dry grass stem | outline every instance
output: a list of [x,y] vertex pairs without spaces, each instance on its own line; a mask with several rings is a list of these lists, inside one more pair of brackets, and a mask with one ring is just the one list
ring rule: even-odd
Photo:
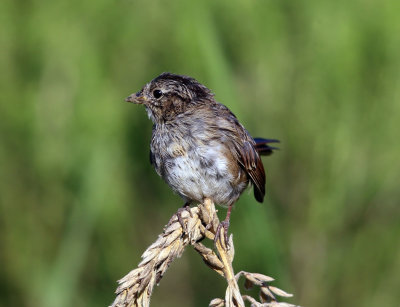
[[[224,299],[218,298],[211,301],[209,306],[217,307],[221,306],[238,307],[245,307],[245,300],[250,302],[251,306],[294,306],[286,303],[278,303],[275,296],[289,297],[291,295],[277,288],[268,285],[273,279],[262,274],[241,272],[235,276],[232,265],[234,254],[234,247],[232,234],[229,238],[229,242],[225,242],[224,229],[221,227],[221,234],[215,245],[215,251],[199,242],[206,238],[214,240],[219,221],[214,204],[211,200],[206,199],[203,204],[174,214],[155,242],[149,246],[142,256],[142,260],[137,267],[120,280],[116,291],[117,295],[111,307],[148,307],[150,303],[150,298],[155,285],[159,283],[162,277],[173,260],[181,256],[186,245],[192,245],[202,258],[205,264],[227,280],[228,285]],[[237,282],[240,276],[245,276],[245,289],[255,286],[260,287],[260,303],[248,296],[242,296]],[[181,216],[180,221],[177,214]]]

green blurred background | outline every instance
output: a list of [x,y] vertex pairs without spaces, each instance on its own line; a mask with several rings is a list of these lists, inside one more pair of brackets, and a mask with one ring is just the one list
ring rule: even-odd
[[[160,73],[167,71],[193,76],[213,90],[218,100],[229,107],[254,136],[280,138],[281,151],[263,160],[267,171],[267,196],[264,205],[257,204],[250,192],[244,194],[233,211],[230,230],[234,234],[236,251],[234,269],[263,273],[277,278],[275,285],[295,294],[290,302],[307,306],[400,306],[400,188],[400,29],[398,1],[294,1],[290,0],[172,1],[1,0],[0,8],[0,306],[106,306],[113,301],[116,281],[139,264],[141,254],[157,235],[182,202],[155,173],[148,161],[151,124],[142,108],[125,103],[123,99]],[[211,298],[224,296],[225,281],[205,266],[194,250],[187,250],[181,259],[173,264],[153,294],[152,306],[207,306]]]

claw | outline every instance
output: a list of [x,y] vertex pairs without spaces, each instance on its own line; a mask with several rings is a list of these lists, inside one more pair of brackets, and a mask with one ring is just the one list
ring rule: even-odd
[[[224,242],[227,247],[228,245],[228,234],[229,224],[230,226],[229,220],[225,220],[221,222],[220,222],[217,228],[216,233],[214,239],[214,244],[216,244],[219,239],[221,241],[221,229],[223,226],[224,232]],[[225,245],[221,242],[221,246]]]
[[[228,248],[229,243],[228,238],[228,231],[230,223],[230,218],[231,212],[233,205],[233,203],[231,203],[228,207],[227,213],[226,217],[224,221],[220,222],[217,228],[214,239],[214,244],[216,244],[220,239],[221,246],[225,246]],[[221,237],[221,227],[225,228],[224,229],[224,238],[225,244],[222,244]]]
[[183,207],[179,208],[176,214],[178,221],[180,224],[184,232],[187,232],[187,228],[182,217],[182,213],[183,211],[187,211],[189,213],[190,217],[193,217],[192,213],[190,209],[191,209],[188,203],[185,203],[185,205]]

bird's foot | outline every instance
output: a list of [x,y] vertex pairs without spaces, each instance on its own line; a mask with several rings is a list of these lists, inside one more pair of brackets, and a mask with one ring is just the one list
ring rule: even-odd
[[[214,239],[214,245],[216,245],[219,239],[221,246],[227,246],[228,248],[228,231],[230,223],[229,220],[225,220],[221,222],[220,222],[216,230],[215,236]],[[221,231],[223,227],[224,241],[223,243],[221,240]]]
[[191,209],[188,203],[185,203],[185,205],[183,207],[179,208],[176,214],[178,220],[184,232],[187,232],[187,228],[182,217],[182,213],[185,211],[187,211],[189,213],[190,217],[193,217],[191,210]]

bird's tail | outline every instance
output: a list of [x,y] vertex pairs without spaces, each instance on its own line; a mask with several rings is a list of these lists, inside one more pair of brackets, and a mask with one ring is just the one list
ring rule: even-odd
[[254,138],[255,144],[256,142],[255,148],[259,155],[268,155],[272,154],[274,150],[278,150],[280,148],[270,146],[269,143],[278,143],[281,141],[274,139]]

